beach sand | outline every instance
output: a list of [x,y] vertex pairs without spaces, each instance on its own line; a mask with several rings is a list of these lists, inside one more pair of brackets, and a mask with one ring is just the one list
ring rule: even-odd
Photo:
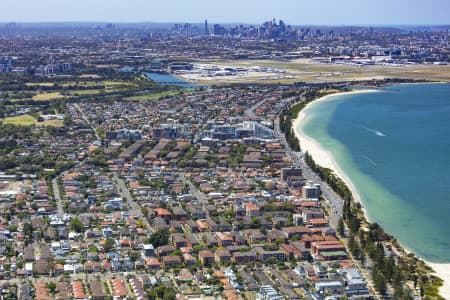
[[335,160],[333,155],[330,151],[325,149],[316,141],[302,132],[299,128],[301,123],[305,120],[307,116],[306,111],[310,105],[319,101],[331,101],[339,98],[335,96],[338,96],[345,94],[354,94],[372,92],[380,92],[377,90],[360,90],[356,91],[337,93],[325,96],[314,101],[308,104],[304,109],[300,111],[297,118],[293,124],[296,135],[299,140],[302,151],[307,151],[313,158],[316,163],[321,166],[333,170],[348,186],[351,190],[356,202],[361,202],[360,196],[356,188],[352,182],[342,170]]
[[[372,92],[380,92],[377,90],[360,90],[356,91],[346,92],[328,95],[318,99],[310,103],[302,110],[300,112],[293,124],[295,133],[300,142],[300,144],[302,151],[307,151],[313,158],[316,163],[321,166],[333,170],[339,178],[340,177],[350,189],[355,200],[356,201],[362,204],[360,195],[349,177],[345,174],[337,163],[333,155],[329,150],[325,149],[316,141],[307,135],[302,131],[299,125],[306,120],[307,116],[306,111],[310,105],[319,101],[331,101],[339,98],[335,96],[339,96],[343,94],[352,94]],[[450,264],[444,264],[432,263],[425,261],[436,273],[437,276],[441,278],[444,282],[443,286],[440,289],[440,294],[446,299],[450,299]],[[363,209],[366,219],[370,222],[368,215],[364,208]]]
[[443,285],[440,289],[440,295],[444,297],[446,299],[450,299],[450,264],[446,263],[439,263],[441,264],[436,263],[432,263],[425,261],[436,273],[438,277],[442,279],[444,281]]

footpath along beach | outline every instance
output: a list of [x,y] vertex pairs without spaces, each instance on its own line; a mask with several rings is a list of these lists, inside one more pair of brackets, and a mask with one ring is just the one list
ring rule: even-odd
[[[311,137],[305,134],[302,130],[302,126],[307,120],[307,112],[309,107],[319,102],[328,101],[338,101],[340,96],[346,94],[360,94],[364,93],[381,92],[374,89],[366,89],[364,90],[360,90],[347,92],[337,93],[325,96],[315,100],[310,103],[303,109],[299,113],[293,124],[294,131],[300,143],[301,148],[303,152],[307,151],[318,165],[333,170],[337,176],[341,178],[349,188],[351,190],[354,200],[362,204],[364,203],[356,187],[351,180],[338,164],[332,152],[326,149],[319,143]],[[446,299],[450,299],[450,264],[442,263],[432,263],[425,261],[436,273],[444,282],[443,286],[440,289],[440,294]],[[363,209],[366,219],[370,222],[367,212]],[[405,251],[409,251],[406,248]]]

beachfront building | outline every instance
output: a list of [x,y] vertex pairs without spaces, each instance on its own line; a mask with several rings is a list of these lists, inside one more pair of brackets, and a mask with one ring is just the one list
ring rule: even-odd
[[302,196],[307,199],[317,199],[317,201],[320,197],[321,192],[320,189],[320,185],[318,184],[316,184],[310,181],[311,182],[307,182],[302,188]]

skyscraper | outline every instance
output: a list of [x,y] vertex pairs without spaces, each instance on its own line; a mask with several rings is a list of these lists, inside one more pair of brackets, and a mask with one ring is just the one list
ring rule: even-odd
[[207,35],[209,35],[208,21],[206,19],[205,21],[204,30],[204,34]]

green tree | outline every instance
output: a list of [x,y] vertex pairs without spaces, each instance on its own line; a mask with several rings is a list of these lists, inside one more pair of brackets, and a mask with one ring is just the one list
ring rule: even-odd
[[81,220],[76,217],[75,217],[71,219],[70,224],[71,229],[78,233],[80,233],[84,231],[84,226]]
[[115,243],[113,239],[111,238],[106,238],[104,247],[105,251],[109,251],[113,249],[114,249],[115,245]]
[[343,237],[345,234],[345,226],[342,216],[339,220],[337,228],[338,230],[339,235]]
[[168,229],[162,229],[164,230],[160,230],[154,233],[150,236],[150,242],[155,248],[160,246],[167,245],[169,240],[169,234],[170,234]]
[[32,238],[32,234],[33,230],[32,225],[29,223],[25,223],[23,227],[23,231],[26,238],[30,239]]
[[373,269],[372,275],[375,287],[375,288],[381,295],[385,295],[387,290],[387,283],[386,279],[383,274],[381,274],[378,270],[376,266]]
[[155,288],[147,291],[147,296],[148,296],[150,300],[160,300],[158,299],[165,300],[174,300],[176,299],[176,295],[174,290],[163,285],[160,285]]
[[52,294],[56,292],[56,290],[57,286],[55,282],[48,282],[46,286],[50,293]]

